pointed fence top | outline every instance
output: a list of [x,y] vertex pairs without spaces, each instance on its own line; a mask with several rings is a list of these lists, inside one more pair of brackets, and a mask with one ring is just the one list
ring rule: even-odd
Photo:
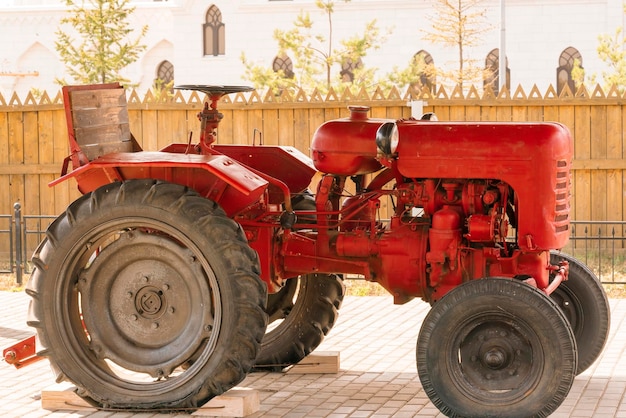
[[[419,100],[430,101],[430,104],[460,101],[484,102],[489,105],[508,104],[513,101],[529,101],[562,100],[581,102],[594,100],[620,102],[626,99],[626,91],[615,84],[606,90],[599,85],[591,86],[580,85],[573,93],[567,84],[558,92],[551,84],[543,94],[535,83],[528,92],[520,84],[512,91],[504,87],[496,93],[490,86],[484,87],[470,86],[463,89],[458,85],[451,89],[440,86],[433,91],[426,87],[410,86],[402,93],[396,86],[389,89],[377,85],[372,91],[361,87],[358,91],[346,87],[342,92],[331,88],[325,93],[316,89],[309,93],[301,89],[296,90],[284,89],[277,92],[272,90],[243,92],[223,96],[220,100],[220,106],[244,106],[258,104],[329,103],[403,101]],[[205,96],[195,91],[183,93],[179,89],[169,94],[156,95],[150,90],[142,96],[134,89],[127,92],[129,106],[171,105],[182,106],[197,106],[204,102]],[[0,108],[11,108],[41,106],[55,106],[62,105],[62,96],[59,90],[54,95],[47,92],[39,93],[29,92],[22,100],[16,92],[12,93],[8,100],[0,93]]]

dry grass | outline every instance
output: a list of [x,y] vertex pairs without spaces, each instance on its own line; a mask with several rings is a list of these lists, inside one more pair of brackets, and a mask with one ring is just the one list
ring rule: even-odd
[[346,295],[355,296],[385,296],[390,294],[379,284],[360,279],[349,279],[344,281],[346,289]]
[[29,276],[24,274],[22,278],[23,283],[21,287],[17,285],[16,278],[15,274],[0,273],[0,291],[9,291],[18,292],[23,290],[24,286],[28,280]]

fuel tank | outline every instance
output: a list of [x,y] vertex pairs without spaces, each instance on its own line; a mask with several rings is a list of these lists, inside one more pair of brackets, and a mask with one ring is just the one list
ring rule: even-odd
[[369,108],[364,106],[349,106],[350,116],[346,118],[328,121],[319,127],[313,136],[311,147],[313,162],[317,170],[326,173],[347,176],[377,172],[383,166],[376,160],[377,148],[375,141],[377,128],[389,120],[367,118]]

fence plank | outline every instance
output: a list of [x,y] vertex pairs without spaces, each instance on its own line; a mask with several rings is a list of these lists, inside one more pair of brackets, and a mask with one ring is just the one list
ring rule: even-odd
[[[69,154],[69,143],[67,133],[67,127],[64,112],[60,110],[53,113],[53,148],[55,169],[54,174],[50,177],[57,178],[60,174],[63,161]],[[71,180],[60,184],[51,189],[54,191],[55,196],[53,213],[42,210],[41,214],[50,214],[57,215],[64,211],[69,202],[73,201],[79,196],[75,181]],[[50,188],[47,184],[46,187]]]
[[381,119],[385,119],[387,115],[387,111],[386,107],[382,106],[372,106],[371,108],[370,106],[369,117],[372,118]]
[[496,120],[500,122],[509,122],[513,120],[512,117],[512,108],[510,107],[496,107]]
[[128,111],[129,124],[131,133],[136,140],[140,147],[144,148],[143,143],[143,137],[142,126],[143,128],[142,120],[143,112],[142,110],[134,109],[134,110],[129,108]]
[[[278,125],[277,120],[277,115],[274,109],[263,110],[259,109],[251,110],[247,112],[248,116],[248,122],[247,129],[243,134],[244,142],[251,145],[253,142],[253,138],[255,130],[263,132],[264,137],[271,138],[274,145],[276,142],[276,134]],[[268,125],[268,129],[265,129],[266,120],[265,119],[266,114],[269,119],[274,119],[267,121]]]
[[9,179],[10,167],[9,144],[10,146],[8,119],[8,113],[0,112],[0,169],[6,169],[6,172],[0,172],[0,214],[6,214],[11,213],[12,207],[12,203],[10,200]]
[[[405,116],[403,113],[403,108],[398,106],[390,106],[386,108],[386,113],[384,117],[388,119],[391,119],[396,120],[404,118]],[[410,116],[410,110],[409,110],[406,117]],[[409,109],[407,105],[406,107],[404,108]]]
[[480,121],[481,119],[481,108],[480,106],[470,105],[471,106],[466,106],[465,117],[465,121]]
[[520,121],[545,121],[549,120],[552,121],[556,119],[545,119],[545,106],[527,106],[526,111],[526,119],[517,119]]
[[527,106],[513,106],[511,112],[511,121],[526,121],[533,120],[529,118],[529,110]]
[[463,106],[451,106],[449,110],[449,120],[454,121],[462,121],[466,120],[466,116],[465,107]]
[[434,112],[437,116],[437,118],[441,121],[449,121],[451,120],[450,111],[450,107],[448,106],[433,106],[432,108],[432,112]]
[[486,106],[481,109],[481,120],[484,121],[496,121],[498,120],[497,113],[497,107],[493,106]]
[[[8,152],[10,164],[24,164],[24,133],[23,112],[15,112],[9,114],[9,119],[8,123],[9,131],[9,147]],[[24,175],[9,175],[9,202],[19,202],[24,203]]]
[[232,140],[235,143],[244,144],[248,144],[248,132],[252,132],[248,125],[248,120],[247,111],[239,110],[233,113],[233,129]]
[[179,123],[178,124],[180,111],[172,109],[170,112],[158,112],[157,125],[157,143],[158,149],[162,149],[173,143],[184,143],[185,141],[184,137],[185,135],[186,126],[181,129]]
[[262,134],[262,143],[268,145],[278,145],[279,141],[279,127],[280,125],[278,109],[269,109],[261,111],[260,116],[260,127],[258,124],[258,120],[253,126],[252,130],[248,135],[250,145],[253,143],[257,145],[260,143],[260,134]]
[[[143,112],[141,120],[141,136],[137,138],[144,151],[154,151],[158,150],[158,136],[157,115],[157,111],[148,109]],[[133,133],[133,128],[131,125],[131,133]]]
[[[8,114],[4,112],[0,112],[0,167],[9,167],[9,137]],[[10,198],[10,175],[0,173],[0,214],[9,214],[13,213],[13,203]],[[0,254],[3,255],[3,259],[0,259],[0,270],[4,270],[7,266],[1,263],[6,259],[8,260],[9,256],[10,244],[8,239],[0,239]],[[0,228],[4,229],[8,229],[8,224],[3,221],[0,225]],[[0,234],[4,237],[8,237],[8,234]]]
[[[237,120],[237,116],[241,114],[241,110],[223,110],[224,117],[220,123],[218,131],[218,138],[217,142],[220,144],[229,144],[242,143],[243,139],[237,137],[234,133],[234,126]],[[192,127],[194,134],[192,143],[198,143],[201,135],[200,128],[200,122],[196,117],[197,123]]]
[[[38,141],[39,147],[38,164],[54,164],[54,132],[53,111],[38,111]],[[48,213],[50,209],[55,207],[55,193],[47,184],[55,178],[52,174],[43,174],[38,177],[39,194],[36,200],[39,205],[37,213]]]
[[[589,150],[591,158],[601,159],[607,157],[607,135],[606,106],[591,106],[589,114],[590,130]],[[591,219],[596,220],[606,219],[608,194],[603,197],[599,196],[591,201],[592,210]],[[607,190],[607,174],[606,170],[598,170],[591,173],[591,190]]]
[[[604,107],[606,115],[605,117],[606,125],[606,158],[614,158],[622,155],[622,116],[620,107],[613,105]],[[623,211],[623,189],[622,172],[619,170],[607,170],[607,182],[606,186],[607,206],[607,212],[604,219],[621,219]]]
[[291,145],[290,142],[292,135],[294,124],[293,111],[289,109],[278,109],[277,114],[278,121],[277,136],[277,144],[285,146],[286,145]]
[[[624,143],[626,136],[626,106],[622,105],[620,110],[621,120],[622,121],[619,135],[618,136],[620,140],[621,144],[621,152],[615,156],[621,155],[622,160],[626,159],[626,143]],[[626,193],[623,192],[624,189],[622,189],[622,208],[626,208]],[[625,188],[626,186],[626,173],[623,171],[621,171],[622,183]],[[622,216],[618,219],[622,220],[626,220],[626,215],[622,210]]]
[[316,127],[310,126],[308,118],[308,109],[302,109],[298,108],[294,110],[294,133],[292,139],[288,144],[297,148],[306,155],[310,155],[310,145],[313,132]]

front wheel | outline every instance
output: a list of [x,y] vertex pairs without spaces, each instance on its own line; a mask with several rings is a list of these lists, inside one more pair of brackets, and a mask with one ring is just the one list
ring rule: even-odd
[[417,346],[418,373],[425,391],[435,406],[449,417],[545,417],[557,409],[567,395],[574,380],[577,360],[575,339],[566,318],[555,303],[536,289],[521,282],[502,278],[486,278],[465,283],[454,289],[436,303],[426,317],[419,334]]
[[32,298],[28,322],[38,331],[40,355],[48,356],[58,381],[69,380],[76,385],[81,396],[103,408],[168,409],[195,408],[240,382],[253,365],[266,325],[266,289],[260,278],[257,256],[247,244],[241,228],[214,203],[178,185],[148,180],[135,180],[104,186],[78,199],[48,229],[47,236],[32,257],[36,268],[26,289]]

